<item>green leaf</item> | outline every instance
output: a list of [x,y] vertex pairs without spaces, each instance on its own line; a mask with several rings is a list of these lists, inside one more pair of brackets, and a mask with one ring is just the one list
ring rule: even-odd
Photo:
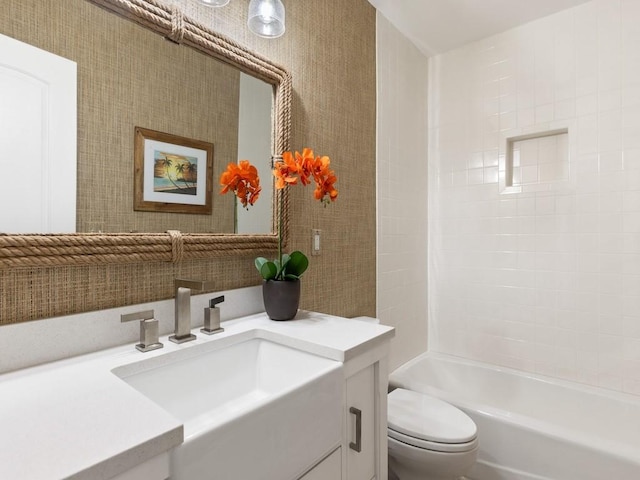
[[290,259],[290,256],[287,254],[282,254],[281,261],[282,259],[282,264],[279,259],[274,259],[274,263],[276,267],[276,274],[274,278],[277,280],[282,280],[284,277],[286,269],[286,266]]
[[268,261],[263,263],[260,269],[260,273],[263,279],[267,280],[274,279],[278,272],[277,268],[274,262]]
[[255,260],[255,265],[258,271],[260,272],[262,268],[263,265],[268,261],[266,258],[262,257],[257,257]]
[[301,276],[305,271],[308,267],[309,263],[308,258],[301,251],[295,251],[290,254],[289,260],[286,266],[286,275],[291,275],[297,278]]

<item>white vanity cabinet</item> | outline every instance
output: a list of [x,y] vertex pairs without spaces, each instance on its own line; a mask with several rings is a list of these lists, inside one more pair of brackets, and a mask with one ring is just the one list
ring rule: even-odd
[[347,379],[346,386],[347,411],[346,430],[348,446],[347,453],[347,480],[370,480],[376,478],[375,451],[375,443],[376,437],[375,432],[376,418],[375,385],[375,369],[373,365],[365,368]]
[[169,478],[169,453],[163,453],[127,471],[113,477],[109,480],[165,480]]
[[345,437],[343,445],[343,479],[348,480],[387,480],[387,399],[388,377],[387,355],[388,343],[345,363],[346,384],[345,389]]
[[340,447],[335,450],[328,456],[298,480],[326,480],[341,479],[342,474],[341,449]]
[[[0,397],[8,407],[0,411],[0,443],[8,447],[0,450],[0,479],[43,480],[53,478],[132,480],[177,480],[210,478],[210,474],[191,476],[197,458],[212,459],[211,451],[196,452],[194,438],[204,438],[203,430],[189,437],[188,432],[203,425],[196,420],[205,419],[208,437],[218,442],[215,450],[226,464],[216,463],[217,478],[332,480],[387,480],[387,394],[389,342],[394,334],[393,328],[319,313],[300,311],[294,322],[273,322],[262,313],[225,322],[225,331],[208,339],[201,335],[189,345],[174,345],[162,338],[165,348],[142,354],[131,344],[0,375]],[[192,392],[191,386],[213,391],[213,384],[227,394],[233,385],[238,399],[245,399],[239,380],[265,370],[278,374],[260,376],[270,387],[264,391],[272,397],[250,398],[257,403],[230,405],[206,401],[206,416],[186,402],[192,395],[168,396],[176,392]],[[233,438],[259,440],[252,432],[276,432],[280,427],[280,434],[272,436],[273,442],[251,447],[256,455],[247,462],[245,452],[228,439]],[[221,378],[198,374],[204,363],[230,369],[227,384]],[[36,442],[45,454],[38,462],[26,462]],[[176,371],[193,382],[178,388],[170,378]],[[243,473],[245,468],[274,467],[257,475]],[[175,401],[185,418],[177,418],[171,411]],[[255,355],[245,355],[243,347],[258,347]],[[77,335],[75,318],[70,320],[69,331]],[[190,470],[175,470],[181,458]],[[47,398],[47,409],[40,409],[41,398]],[[151,388],[145,389],[133,380],[137,379]],[[238,405],[245,409],[238,415]]]
[[343,435],[341,447],[335,450],[301,478],[300,480],[387,480],[387,399],[388,377],[388,341],[344,363],[345,386],[344,390]]

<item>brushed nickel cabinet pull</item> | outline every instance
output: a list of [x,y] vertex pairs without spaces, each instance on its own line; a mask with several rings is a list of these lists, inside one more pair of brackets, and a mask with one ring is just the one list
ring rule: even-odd
[[353,450],[359,453],[361,452],[362,432],[362,413],[359,409],[354,407],[350,407],[349,412],[355,415],[356,421],[356,439],[355,443],[350,441],[349,447]]

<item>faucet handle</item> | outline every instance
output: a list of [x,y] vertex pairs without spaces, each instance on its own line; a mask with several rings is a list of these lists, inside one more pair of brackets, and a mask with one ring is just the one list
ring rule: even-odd
[[148,310],[121,315],[121,322],[123,323],[136,320],[140,320],[140,343],[136,345],[136,349],[143,352],[147,352],[161,348],[163,348],[163,344],[159,342],[159,324],[158,320],[154,318],[154,310]]
[[224,296],[220,296],[210,299],[209,303],[209,307],[204,309],[204,327],[200,331],[208,335],[212,335],[216,333],[220,333],[225,330],[220,325],[220,309],[215,306],[224,301]]
[[209,303],[209,307],[211,308],[215,308],[217,304],[224,302],[225,298],[224,296],[220,296],[218,297],[217,297],[210,299]]

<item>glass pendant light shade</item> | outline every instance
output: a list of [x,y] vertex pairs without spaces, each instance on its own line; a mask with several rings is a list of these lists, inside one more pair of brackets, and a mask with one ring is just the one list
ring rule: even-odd
[[199,0],[201,4],[212,7],[220,7],[224,6],[228,4],[230,0]]
[[249,6],[248,25],[250,30],[257,35],[266,38],[274,38],[279,37],[285,33],[285,9],[281,0],[251,0]]

